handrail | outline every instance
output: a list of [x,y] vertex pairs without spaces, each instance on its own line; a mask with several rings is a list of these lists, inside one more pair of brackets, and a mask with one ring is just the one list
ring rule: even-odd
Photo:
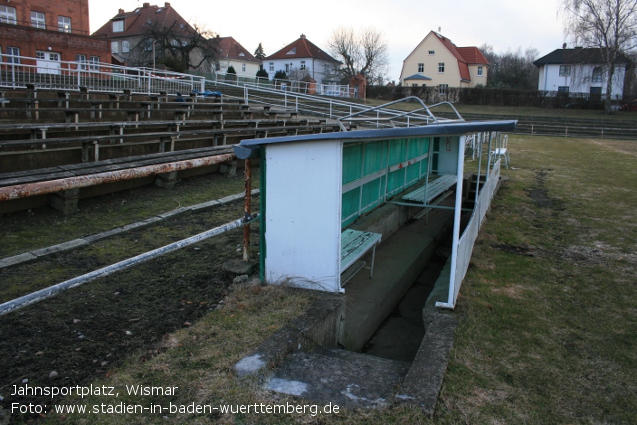
[[[387,113],[392,111],[387,109],[389,106],[403,102],[416,101],[422,105],[422,108],[410,111],[403,112],[392,117],[380,118],[379,116],[376,121],[389,121],[394,128],[396,118],[413,117],[419,120],[425,120],[426,125],[432,122],[464,122],[464,120],[450,102],[443,102],[427,107],[423,101],[420,98],[413,96],[405,98],[401,99],[381,105],[363,110],[338,119],[338,123],[342,131],[348,131],[343,123],[345,121],[369,121],[369,118],[354,118],[363,114],[375,111],[381,111]],[[450,106],[458,118],[456,120],[437,117],[431,113],[430,109],[444,104]],[[424,117],[417,112],[424,111],[427,113]],[[407,127],[411,126],[408,118]]]

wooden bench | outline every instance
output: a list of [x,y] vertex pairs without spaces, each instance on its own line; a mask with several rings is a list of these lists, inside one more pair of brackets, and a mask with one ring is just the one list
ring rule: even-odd
[[376,245],[380,243],[382,235],[378,233],[366,232],[352,229],[348,229],[341,233],[341,264],[340,268],[341,276],[341,285],[347,283],[360,269],[364,267],[365,262],[360,262],[351,270],[347,270],[372,249],[372,256],[370,268],[370,278],[372,278],[374,265]]
[[424,204],[430,204],[435,199],[453,187],[457,182],[457,176],[454,174],[443,174],[434,180],[430,180],[426,184],[415,190],[403,196],[402,200]]

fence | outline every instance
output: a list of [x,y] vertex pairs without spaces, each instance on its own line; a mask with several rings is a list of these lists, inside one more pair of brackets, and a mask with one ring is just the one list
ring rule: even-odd
[[132,68],[93,62],[62,61],[0,54],[0,87],[8,87],[13,88],[33,86],[46,89],[79,91],[81,87],[98,92],[122,92],[127,90],[133,93],[143,93],[147,94],[164,92],[169,93],[181,92],[189,93],[195,90],[204,90],[205,85],[202,77],[185,74],[175,73],[145,68]]

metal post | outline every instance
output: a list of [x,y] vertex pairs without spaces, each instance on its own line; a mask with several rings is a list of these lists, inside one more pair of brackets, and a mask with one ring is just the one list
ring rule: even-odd
[[[246,221],[249,219],[251,212],[251,162],[250,158],[245,160],[244,179],[245,192],[244,207],[244,214]],[[244,225],[243,232],[244,245],[243,248],[243,261],[248,263],[250,255],[250,223]]]

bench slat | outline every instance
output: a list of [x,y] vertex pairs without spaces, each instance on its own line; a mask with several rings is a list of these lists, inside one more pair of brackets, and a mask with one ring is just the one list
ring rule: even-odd
[[[355,262],[366,254],[370,249],[374,248],[381,240],[382,235],[378,233],[366,232],[350,229],[348,229],[341,233],[341,274]],[[371,269],[373,274],[373,259]]]
[[456,182],[456,175],[448,174],[440,176],[436,179],[427,183],[414,191],[404,195],[402,199],[405,200],[414,202],[425,203],[425,191],[427,194],[426,204],[430,202],[441,194],[450,189]]

